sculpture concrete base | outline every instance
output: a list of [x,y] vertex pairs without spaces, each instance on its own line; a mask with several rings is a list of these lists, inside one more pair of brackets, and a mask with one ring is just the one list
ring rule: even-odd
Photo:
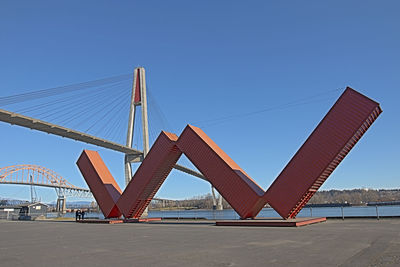
[[304,218],[299,218],[289,219],[285,220],[281,218],[261,218],[241,220],[225,220],[217,221],[216,224],[218,226],[248,226],[255,227],[253,226],[262,227],[296,227],[308,225],[327,221],[326,220],[326,217],[308,217]]

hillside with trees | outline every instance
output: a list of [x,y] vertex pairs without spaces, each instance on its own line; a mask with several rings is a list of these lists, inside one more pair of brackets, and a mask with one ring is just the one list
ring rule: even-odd
[[[311,199],[308,204],[313,205],[319,204],[328,205],[342,204],[353,205],[366,205],[370,202],[391,202],[400,201],[400,189],[353,189],[351,190],[328,190],[318,191]],[[163,201],[165,202],[157,201],[153,201],[150,206],[150,209],[213,209],[213,202],[211,194],[207,194],[205,195],[199,196],[192,198],[183,200]],[[231,208],[224,199],[223,204],[224,209]]]
[[387,202],[400,201],[400,189],[377,189],[379,190],[371,189],[354,189],[350,190],[334,190],[318,191],[312,198],[309,202],[309,204],[315,204],[338,203],[348,203],[352,205],[365,205],[370,202]]

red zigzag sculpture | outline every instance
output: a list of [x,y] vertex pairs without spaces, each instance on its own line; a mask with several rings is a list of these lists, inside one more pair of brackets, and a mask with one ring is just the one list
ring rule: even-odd
[[102,211],[106,218],[120,217],[131,218],[139,218],[183,153],[221,194],[242,219],[255,217],[268,202],[284,219],[295,217],[353,147],[382,111],[379,104],[348,87],[276,179],[266,192],[259,186],[221,149],[199,128],[188,125],[179,137],[172,133],[162,132],[157,139],[123,193],[97,152],[84,150],[77,162],[79,168]]

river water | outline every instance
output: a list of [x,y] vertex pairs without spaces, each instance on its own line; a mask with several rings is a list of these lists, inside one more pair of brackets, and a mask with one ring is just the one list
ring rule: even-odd
[[[174,217],[183,218],[187,217],[213,219],[239,219],[239,217],[234,210],[228,209],[222,211],[210,210],[184,210],[162,211],[149,211],[149,217]],[[400,216],[400,206],[378,206],[377,208],[374,206],[352,206],[350,207],[343,207],[343,216],[346,217],[361,216],[359,217],[368,216],[377,216],[377,210],[379,216]],[[342,217],[342,207],[314,207],[312,208],[303,208],[297,217]],[[263,208],[257,217],[281,217],[271,208]]]
[[[389,216],[400,216],[400,206],[352,206],[348,207],[322,207],[304,208],[296,217],[342,217],[342,214],[345,218],[347,217],[377,216],[377,212],[380,217]],[[234,210],[228,209],[220,211],[214,210],[202,210],[194,209],[192,210],[179,210],[157,211],[153,210],[149,211],[148,217],[179,218],[203,218],[212,220],[233,219],[239,219],[239,217]],[[271,208],[263,208],[257,217],[281,217]],[[85,217],[93,217],[104,218],[101,213],[87,213]],[[75,213],[67,213],[64,217],[74,217]],[[51,217],[50,213],[48,217]]]

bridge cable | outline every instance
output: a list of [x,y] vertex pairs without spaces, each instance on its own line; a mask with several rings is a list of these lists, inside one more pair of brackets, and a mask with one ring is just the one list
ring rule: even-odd
[[[16,107],[17,113],[27,112],[34,115],[27,115],[29,116],[61,125],[70,128],[81,127],[83,132],[96,132],[94,133],[109,136],[111,131],[114,137],[120,139],[124,143],[123,135],[125,135],[126,129],[118,129],[108,128],[112,125],[122,125],[122,118],[126,118],[126,124],[128,120],[128,115],[124,107],[129,107],[131,84],[124,81],[113,80],[101,79],[102,84],[97,81],[94,83],[89,82],[78,85],[72,88],[72,86],[65,86],[43,90],[38,94],[34,92],[7,97],[0,98],[1,104],[14,105],[19,105],[27,101],[34,102],[42,101],[40,102]],[[69,91],[59,89],[73,88]],[[87,88],[95,84],[98,87]],[[46,98],[50,99],[43,103],[43,100]],[[78,90],[79,88],[87,90]]]
[[117,82],[123,80],[130,79],[132,74],[123,74],[125,75],[120,75],[101,79],[85,82],[57,87],[46,89],[30,92],[9,96],[4,97],[0,97],[0,106],[5,106],[30,100],[43,98],[56,95],[63,94],[69,92],[86,89],[111,83]]
[[227,121],[239,118],[246,117],[263,113],[277,110],[281,109],[285,109],[312,103],[320,102],[328,100],[333,98],[336,96],[332,96],[314,100],[311,99],[319,98],[335,92],[342,91],[344,88],[338,88],[321,93],[308,97],[273,106],[267,107],[261,109],[248,112],[244,113],[241,113],[230,115],[204,120],[193,122],[193,124],[197,124],[204,128],[211,126],[218,125]]
[[[104,125],[98,130],[100,131],[106,127],[111,123],[110,119],[111,117],[111,120],[115,118],[114,117],[109,115],[115,110],[121,110],[121,106],[123,106],[123,103],[128,101],[125,100],[130,96],[125,92],[123,92],[122,96],[115,100],[118,100],[112,103],[113,105],[115,102],[115,105],[100,118],[99,119],[96,123],[102,121],[104,121]],[[90,129],[89,127],[87,131],[91,130]],[[106,118],[108,118],[107,122],[106,119]],[[100,132],[96,132],[96,134],[98,133]],[[119,109],[116,108],[120,107],[119,108]],[[95,125],[91,126],[92,127]]]
[[106,101],[111,101],[117,97],[119,96],[117,95],[110,95],[108,91],[105,92],[105,93],[94,97],[90,102],[84,102],[85,106],[85,107],[80,110],[78,109],[80,105],[81,104],[76,104],[74,108],[75,109],[76,107],[76,112],[74,112],[72,116],[70,116],[69,122],[72,120],[76,120],[76,127],[81,126],[83,123],[88,122],[89,119],[94,118],[94,114],[95,116],[99,111],[103,111],[105,107],[101,104],[106,104],[107,107],[110,104]]

